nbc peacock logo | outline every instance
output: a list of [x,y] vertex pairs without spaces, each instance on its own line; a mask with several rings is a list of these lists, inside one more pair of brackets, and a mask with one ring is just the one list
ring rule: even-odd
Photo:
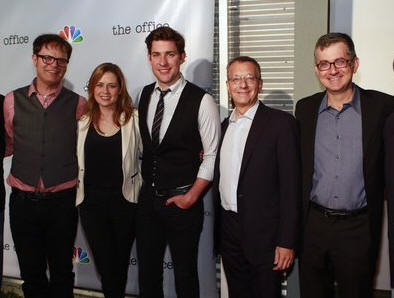
[[70,25],[65,25],[63,29],[59,31],[58,35],[70,43],[79,43],[83,41],[83,37],[81,34],[81,33],[80,29],[79,29],[73,25],[69,26]]
[[83,249],[80,247],[74,247],[73,250],[73,264],[78,264],[76,263],[83,264],[89,264],[90,262],[90,260],[88,256],[87,251]]

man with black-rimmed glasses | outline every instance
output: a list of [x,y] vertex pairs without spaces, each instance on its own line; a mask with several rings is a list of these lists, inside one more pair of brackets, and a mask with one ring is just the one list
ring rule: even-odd
[[394,109],[394,97],[374,90],[364,90],[352,82],[353,74],[357,71],[359,64],[352,39],[348,35],[341,33],[330,33],[319,37],[315,47],[315,73],[326,91],[300,100],[297,104],[295,113],[300,129],[303,178],[303,241],[300,268],[301,298],[323,298],[334,297],[335,293],[334,283],[337,283],[339,298],[370,298],[372,294],[372,285],[381,232],[384,183],[383,140],[383,129],[386,118]]
[[[13,155],[11,169],[7,182],[12,188],[10,199],[10,225],[20,268],[24,298],[73,298],[74,275],[72,271],[73,246],[77,227],[77,210],[75,206],[75,187],[77,183],[76,137],[77,121],[85,110],[85,99],[61,85],[72,51],[71,45],[56,34],[44,34],[34,39],[32,59],[37,75],[31,84],[8,93],[4,102],[4,114],[6,137],[6,155]],[[49,270],[49,281],[46,274],[47,266]]]

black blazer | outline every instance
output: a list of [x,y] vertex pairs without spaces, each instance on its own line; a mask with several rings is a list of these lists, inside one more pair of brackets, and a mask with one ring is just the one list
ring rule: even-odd
[[[237,191],[237,206],[240,223],[242,227],[242,247],[246,258],[253,264],[268,262],[273,263],[275,246],[295,249],[298,243],[299,225],[300,179],[299,170],[299,150],[296,121],[293,116],[285,112],[269,108],[260,102],[250,129],[245,146],[240,172]],[[214,185],[214,193],[219,211],[220,209],[220,196],[218,187],[220,176],[219,166],[221,145],[228,126],[228,118],[222,122],[222,136],[215,164]],[[220,215],[216,219],[216,229],[220,227]],[[217,237],[221,234],[216,231]]]
[[[378,249],[381,231],[381,221],[384,193],[384,162],[383,139],[383,130],[385,121],[388,116],[394,109],[394,97],[387,94],[372,90],[365,90],[360,87],[360,100],[362,119],[363,171],[370,223],[374,252],[376,255]],[[314,167],[314,151],[316,128],[318,114],[318,110],[325,93],[321,92],[300,100],[297,102],[295,114],[300,131],[302,170],[303,185],[302,189],[303,195],[303,206],[304,222],[308,214]]]
[[390,261],[391,281],[391,287],[394,288],[394,113],[389,116],[386,122],[384,134],[385,144],[385,158],[386,174],[386,195],[388,203],[388,226],[389,248]]

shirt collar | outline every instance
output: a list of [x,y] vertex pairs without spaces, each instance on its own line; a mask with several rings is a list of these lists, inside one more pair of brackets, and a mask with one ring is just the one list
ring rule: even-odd
[[239,119],[242,118],[246,118],[250,120],[253,120],[255,115],[257,111],[258,106],[260,101],[258,100],[257,99],[253,106],[248,109],[243,115],[240,115],[236,120],[236,113],[235,108],[232,112],[229,118],[230,123],[231,122],[235,122]]
[[[29,87],[28,92],[28,96],[30,97],[34,94],[39,94],[41,95],[38,91],[36,87],[36,82],[37,78],[34,78],[32,82]],[[50,96],[57,97],[59,94],[62,88],[62,84],[60,83],[58,87],[50,94],[45,95],[48,96]]]
[[[353,83],[352,86],[354,91],[353,94],[351,101],[345,104],[344,105],[345,109],[347,107],[353,107],[354,110],[359,114],[361,114],[360,97],[359,91],[359,87]],[[327,105],[327,93],[325,93],[325,94],[319,108],[318,112],[319,114],[329,109],[331,107]]]
[[[184,78],[182,73],[181,72],[180,77],[173,85],[169,86],[170,92],[171,94],[175,94],[182,90],[183,90],[184,85],[186,84],[186,80]],[[155,87],[155,92],[160,92],[161,89],[160,88],[158,82],[156,82]]]

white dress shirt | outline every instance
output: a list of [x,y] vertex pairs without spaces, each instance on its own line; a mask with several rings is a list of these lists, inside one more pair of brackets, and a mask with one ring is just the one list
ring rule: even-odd
[[[220,135],[220,120],[218,108],[212,96],[207,93],[203,96],[200,106],[198,116],[198,127],[204,152],[203,156],[203,160],[200,166],[197,177],[210,181],[213,179],[214,166]],[[180,79],[169,88],[172,92],[167,93],[164,99],[164,111],[160,129],[159,139],[160,143],[164,137],[173,116],[181,94],[187,82],[181,74]],[[147,114],[147,124],[150,135],[158,101],[161,92],[157,89],[159,86],[157,82],[150,99]]]
[[234,109],[229,118],[229,124],[223,139],[223,141],[220,153],[220,164],[219,162],[220,173],[219,188],[222,206],[225,210],[237,212],[237,190],[241,165],[246,142],[249,132],[251,126],[259,104],[258,99],[255,104],[241,116]]

